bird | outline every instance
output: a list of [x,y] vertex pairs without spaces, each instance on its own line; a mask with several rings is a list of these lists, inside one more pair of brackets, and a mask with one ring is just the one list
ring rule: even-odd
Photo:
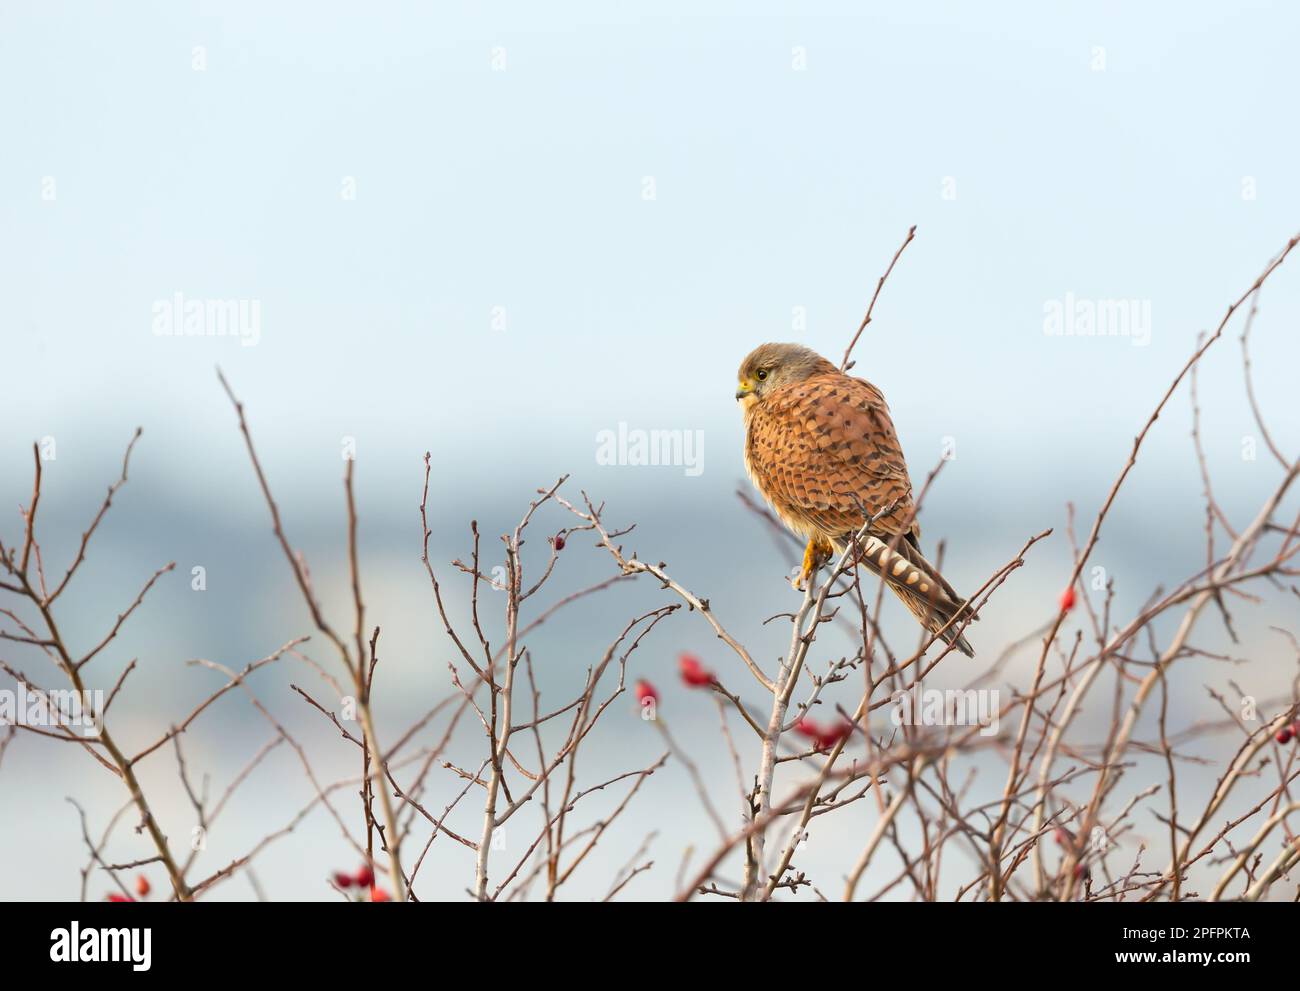
[[866,532],[858,551],[860,563],[882,578],[924,627],[971,658],[975,652],[959,628],[968,619],[977,619],[969,605],[922,554],[907,467],[884,395],[868,381],[849,375],[813,350],[797,343],[765,343],[751,351],[739,366],[736,399],[744,411],[744,463],[751,481],[782,522],[807,542],[801,572],[794,584],[800,591],[832,554],[844,554],[865,526]]

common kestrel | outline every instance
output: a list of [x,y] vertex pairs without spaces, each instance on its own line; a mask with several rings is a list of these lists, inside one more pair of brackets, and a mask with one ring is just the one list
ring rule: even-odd
[[902,452],[883,394],[869,382],[848,375],[809,348],[789,343],[768,343],[757,348],[741,362],[736,397],[743,407],[746,427],[745,464],[752,481],[785,525],[808,541],[799,588],[832,552],[842,554],[869,519],[875,517],[862,544],[860,560],[884,579],[923,626],[970,657],[974,651],[956,627],[970,612],[967,604],[920,552],[919,527],[913,518],[912,488]]

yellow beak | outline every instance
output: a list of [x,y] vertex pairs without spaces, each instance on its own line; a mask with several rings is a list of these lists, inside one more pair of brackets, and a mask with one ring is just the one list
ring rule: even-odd
[[753,394],[753,383],[749,380],[740,380],[738,388],[735,395],[736,400],[741,400]]

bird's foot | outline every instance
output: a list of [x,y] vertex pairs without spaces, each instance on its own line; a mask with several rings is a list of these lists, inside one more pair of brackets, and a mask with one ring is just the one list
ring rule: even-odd
[[805,550],[801,571],[793,583],[795,589],[802,592],[807,588],[817,570],[832,556],[834,549],[832,545],[817,538],[810,538]]

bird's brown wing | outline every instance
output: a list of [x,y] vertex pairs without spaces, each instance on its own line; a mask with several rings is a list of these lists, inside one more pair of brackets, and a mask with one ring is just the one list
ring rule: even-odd
[[[750,413],[746,458],[752,478],[780,516],[795,529],[810,536],[821,534],[842,545],[869,517],[888,509],[874,524],[863,546],[860,562],[884,578],[925,627],[973,657],[973,649],[956,624],[969,615],[969,607],[919,551],[919,531],[911,517],[913,509],[911,486],[902,452],[883,395],[869,383],[836,372],[815,376],[767,395]],[[905,540],[890,539],[901,533]]]
[[756,483],[783,516],[804,521],[821,532],[839,537],[857,531],[865,521],[863,510],[872,515],[893,506],[872,528],[883,535],[895,535],[907,525],[912,509],[912,492],[904,458],[883,395],[868,382],[838,373],[814,376],[771,393],[753,411],[747,443],[747,461]]

